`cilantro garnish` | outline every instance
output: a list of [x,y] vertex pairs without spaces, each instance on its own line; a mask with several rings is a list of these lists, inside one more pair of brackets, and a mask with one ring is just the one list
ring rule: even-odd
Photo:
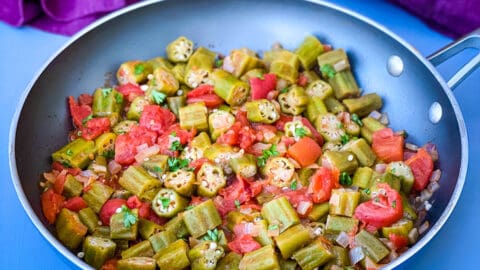
[[156,90],[152,90],[151,94],[152,94],[153,99],[156,104],[162,104],[165,100],[167,96],[163,93]]
[[171,143],[170,150],[174,151],[178,151],[176,150],[180,151],[184,148],[183,147],[180,142],[181,141],[174,141]]
[[303,137],[307,135],[307,130],[303,127],[296,127],[294,131],[295,135],[295,137],[303,138]]
[[124,215],[123,217],[124,227],[129,228],[133,225],[138,221],[138,217],[137,214],[132,212],[126,205],[122,205],[121,210],[121,211]]
[[264,78],[263,74],[258,74],[257,77],[258,78],[262,80],[264,80]]
[[288,92],[288,88],[287,87],[283,88],[280,92],[281,93],[287,93]]
[[364,190],[365,194],[370,195],[371,192],[369,188],[367,188]]
[[237,209],[240,208],[240,201],[239,200],[235,200],[234,203]]
[[258,157],[257,162],[258,166],[260,167],[264,167],[266,163],[267,160],[271,157],[278,156],[279,154],[280,153],[276,150],[276,146],[277,145],[273,144],[272,145],[269,149],[265,150],[262,151],[262,156]]
[[177,135],[177,134],[174,130],[173,133],[172,131],[170,135],[173,137],[176,137]]
[[159,199],[161,204],[163,208],[168,208],[168,207],[170,204],[170,199],[165,197],[160,197]]
[[352,179],[349,175],[348,173],[344,172],[342,172],[340,176],[340,184],[346,186],[348,186],[352,185]]
[[297,184],[298,186],[297,180],[294,180],[290,185],[290,189],[292,190],[296,190],[297,188]]
[[350,139],[350,137],[346,134],[342,135],[341,136],[341,141],[342,145],[344,145],[348,143]]
[[218,59],[215,61],[215,65],[218,69],[219,68],[223,66],[223,59]]
[[394,208],[395,210],[397,202],[395,199],[392,203],[392,208]]
[[323,75],[330,79],[333,78],[336,74],[336,72],[332,65],[328,64],[324,64],[326,65],[322,65],[320,69]]
[[135,75],[140,75],[144,72],[145,68],[146,67],[142,64],[137,64],[136,66],[135,64],[134,71]]
[[194,208],[196,206],[192,205],[190,205],[186,207],[185,210],[189,210]]
[[167,165],[168,165],[170,171],[174,172],[183,168],[187,167],[189,162],[188,159],[181,159],[174,157],[169,157],[167,161]]
[[161,168],[158,166],[154,166],[153,169],[155,172],[162,172],[163,171],[162,168]]
[[106,158],[109,159],[113,158],[115,155],[115,151],[113,149],[109,149],[109,150],[104,151],[102,155]]
[[363,122],[362,122],[357,114],[352,114],[351,116],[351,120],[357,124],[361,127],[363,126]]
[[219,240],[218,233],[218,229],[216,228],[212,230],[208,230],[206,235],[203,238],[203,240],[212,241],[217,242]]
[[71,156],[73,155],[73,151],[71,149],[67,149],[66,154],[66,155]]
[[103,97],[105,98],[106,97],[111,93],[113,89],[111,88],[105,88],[101,89]]
[[117,92],[115,94],[115,100],[117,104],[119,104],[123,103],[123,95]]

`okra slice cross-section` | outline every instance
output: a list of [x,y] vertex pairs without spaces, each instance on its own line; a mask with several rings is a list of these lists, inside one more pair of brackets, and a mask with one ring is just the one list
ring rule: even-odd
[[197,179],[198,187],[197,191],[200,196],[211,197],[215,196],[221,188],[225,187],[226,183],[226,178],[221,167],[205,162],[201,167],[197,174]]
[[162,188],[158,192],[152,201],[152,208],[157,215],[161,217],[171,217],[175,215],[179,212],[183,210],[188,204],[188,200],[180,196],[177,192],[172,189]]
[[203,241],[198,244],[189,251],[188,255],[191,262],[191,268],[201,270],[211,270],[215,269],[217,264],[220,259],[224,254],[223,248],[213,241]]
[[192,41],[182,35],[175,40],[170,43],[166,48],[167,59],[175,63],[182,62],[187,62],[192,54],[193,54],[193,49],[194,45]]
[[271,124],[277,121],[280,117],[280,113],[276,106],[270,101],[266,99],[260,99],[258,100],[250,101],[245,104],[247,112],[247,119],[252,122],[256,122],[268,124]]
[[263,170],[263,172],[269,180],[272,185],[280,187],[286,187],[290,186],[290,184],[294,176],[295,172],[295,168],[293,163],[286,158],[282,157],[271,157],[267,162]]

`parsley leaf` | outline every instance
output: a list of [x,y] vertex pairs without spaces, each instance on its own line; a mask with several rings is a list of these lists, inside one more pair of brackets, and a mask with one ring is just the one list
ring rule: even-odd
[[182,143],[181,145],[180,141],[176,140],[177,141],[173,141],[170,146],[170,150],[175,151],[181,151],[183,148]]
[[260,167],[264,167],[266,163],[267,160],[271,157],[278,156],[279,154],[280,153],[276,150],[276,146],[277,145],[273,144],[272,145],[269,149],[265,150],[262,151],[262,156],[258,157],[257,162],[258,166]]
[[282,93],[287,93],[288,92],[288,88],[287,87],[283,88],[280,92],[281,93],[284,94]]
[[93,114],[91,114],[89,115],[82,120],[82,124],[84,125],[90,120],[93,118]]
[[397,202],[395,199],[392,203],[392,208],[394,208],[395,210],[397,203]]
[[223,61],[225,60],[221,59],[217,59],[215,62],[215,66],[218,68],[222,67],[223,65]]
[[290,189],[292,190],[296,190],[297,188],[297,180],[294,180],[290,185]]
[[145,66],[144,65],[140,63],[140,64],[135,65],[134,70],[135,75],[140,75],[144,72],[145,68]]
[[240,201],[239,200],[235,200],[234,203],[237,209],[240,208]]
[[109,150],[104,151],[102,155],[106,158],[109,159],[113,158],[115,155],[115,151],[113,149],[109,149]]
[[167,161],[167,165],[168,165],[170,171],[174,172],[183,168],[187,167],[189,163],[188,159],[181,159],[174,157],[169,157]]
[[124,227],[129,228],[133,225],[138,221],[138,217],[137,214],[133,213],[126,205],[122,205],[121,210],[121,211],[124,215],[123,217]]
[[164,197],[160,197],[159,199],[161,204],[163,208],[168,208],[168,207],[170,204],[171,200],[168,198]]
[[357,114],[352,114],[351,116],[351,120],[357,124],[361,127],[363,126],[363,122],[362,122]]
[[367,188],[364,190],[365,194],[370,195],[371,192],[369,188]]
[[156,104],[162,104],[165,100],[167,96],[163,93],[156,90],[152,90],[151,94],[152,94],[153,99]]
[[101,89],[103,97],[105,98],[111,93],[113,89],[111,88],[104,88],[102,89]]
[[352,179],[349,175],[348,173],[344,172],[342,172],[340,176],[340,184],[346,186],[348,186],[352,185]]
[[73,155],[73,151],[71,149],[67,149],[66,154],[66,155],[71,156]]
[[334,77],[336,74],[336,72],[332,65],[328,64],[326,64],[321,66],[320,70],[324,76],[330,79]]
[[346,134],[342,135],[341,136],[341,141],[342,145],[344,145],[348,143],[350,139],[350,137]]
[[218,242],[219,239],[218,234],[218,229],[216,228],[212,230],[208,230],[207,233],[203,238],[203,240]]
[[119,104],[123,103],[123,95],[117,92],[115,94],[115,100],[117,104]]
[[294,131],[295,135],[295,137],[303,138],[304,137],[307,135],[307,130],[303,127],[296,127]]
[[155,172],[162,172],[163,171],[161,167],[157,166],[154,166],[153,169]]

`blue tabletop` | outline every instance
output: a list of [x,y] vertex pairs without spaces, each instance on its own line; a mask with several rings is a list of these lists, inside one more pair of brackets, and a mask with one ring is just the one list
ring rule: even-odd
[[[45,33],[28,27],[17,29],[0,22],[0,75],[2,98],[0,98],[0,148],[4,149],[0,155],[0,188],[2,192],[0,208],[0,234],[2,238],[0,242],[0,259],[3,269],[69,269],[75,267],[61,256],[40,234],[30,221],[17,198],[9,172],[7,147],[8,143],[8,132],[13,114],[20,94],[47,59],[67,41],[67,37]],[[480,147],[480,117],[477,112],[480,99],[477,91],[480,80],[480,71],[477,70],[455,90],[455,95],[463,112],[470,141],[469,142],[470,159],[466,182],[462,195],[452,215],[434,239],[412,258],[402,265],[401,269],[463,269],[477,264],[480,217],[477,210],[480,206],[480,165],[480,155],[477,154]],[[339,0],[334,2],[358,12],[384,25],[413,45],[425,56],[429,55],[450,42],[450,39],[430,29],[418,19],[385,1],[369,1]],[[468,51],[439,68],[442,75],[448,77],[475,52]]]

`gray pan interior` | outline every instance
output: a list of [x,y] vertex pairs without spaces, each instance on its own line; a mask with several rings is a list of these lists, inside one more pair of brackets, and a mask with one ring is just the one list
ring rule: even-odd
[[[441,160],[439,165],[442,170],[441,189],[435,193],[433,206],[427,217],[434,226],[417,245],[389,266],[397,265],[409,257],[431,239],[448,217],[460,194],[464,179],[466,166],[466,133],[461,113],[450,91],[431,65],[410,46],[397,37],[381,27],[360,16],[323,2],[259,0],[225,1],[186,1],[171,1],[144,2],[135,7],[108,17],[74,38],[43,70],[25,93],[24,105],[20,104],[12,126],[10,156],[13,176],[19,197],[32,220],[46,238],[63,254],[75,264],[83,268],[85,264],[61,245],[51,234],[53,227],[47,226],[41,212],[38,182],[40,174],[49,168],[51,153],[67,142],[67,133],[71,126],[66,99],[68,95],[76,96],[85,92],[91,93],[96,87],[103,85],[106,73],[115,72],[120,63],[127,60],[152,58],[164,54],[165,46],[179,35],[185,35],[199,44],[226,55],[233,48],[248,47],[259,52],[266,50],[275,42],[280,42],[288,49],[294,49],[307,34],[313,34],[323,41],[348,51],[358,83],[365,92],[378,92],[384,99],[384,110],[388,113],[393,129],[407,129],[409,142],[420,144],[431,142],[438,145]],[[387,59],[392,55],[399,55],[405,64],[405,72],[399,77],[390,76],[386,68]],[[432,124],[428,118],[429,107],[436,100],[443,107],[443,119],[437,124]]]

